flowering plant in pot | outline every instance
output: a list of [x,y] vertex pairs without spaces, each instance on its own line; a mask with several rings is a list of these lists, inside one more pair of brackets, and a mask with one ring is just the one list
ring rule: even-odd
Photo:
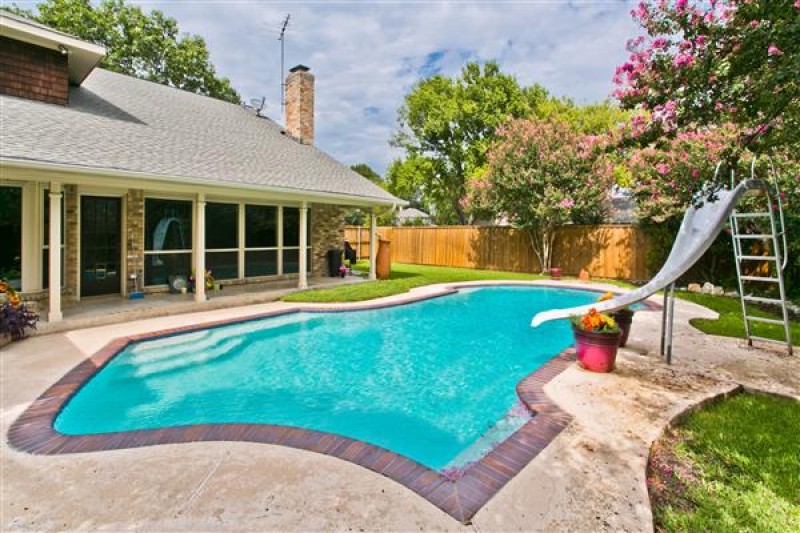
[[35,328],[39,317],[24,304],[20,295],[11,285],[8,281],[0,278],[0,342],[6,339],[17,340],[25,337],[28,329]]
[[[634,313],[634,311],[629,309],[626,305],[626,307],[619,309],[608,314],[615,320],[621,332],[619,347],[625,347],[627,342]],[[610,292],[607,292],[598,299],[598,302],[606,301],[613,298],[614,294]]]
[[609,372],[614,369],[615,361],[621,333],[614,319],[608,315],[600,313],[592,307],[586,315],[573,317],[571,319],[577,355],[579,364],[585,369],[596,372]]

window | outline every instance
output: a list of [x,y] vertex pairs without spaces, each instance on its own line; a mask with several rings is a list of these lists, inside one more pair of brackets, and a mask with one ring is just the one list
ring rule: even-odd
[[22,189],[18,187],[0,186],[0,233],[3,243],[0,247],[0,278],[5,279],[17,290],[21,290],[21,259],[22,227]]
[[239,217],[239,204],[209,203],[206,206],[206,269],[211,271],[214,278],[219,280],[230,279],[235,279],[239,277],[238,260],[239,241],[238,237]]
[[246,233],[245,246],[245,277],[267,276],[278,274],[278,208],[273,206],[247,205],[245,220]]
[[167,284],[170,276],[181,275],[188,277],[191,273],[192,231],[192,201],[187,201],[146,198],[145,206],[145,285],[160,285]]
[[[283,212],[283,243],[284,247],[283,252],[283,273],[288,274],[299,273],[299,254],[300,210],[297,208],[284,207]],[[311,249],[310,244],[311,240],[310,236],[311,232],[310,224],[307,224],[307,271],[311,270]]]

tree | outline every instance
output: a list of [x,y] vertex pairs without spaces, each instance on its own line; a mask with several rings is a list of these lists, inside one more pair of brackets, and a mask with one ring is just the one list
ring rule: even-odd
[[611,181],[595,167],[609,165],[596,149],[598,137],[581,134],[575,127],[556,116],[545,119],[514,119],[497,131],[498,139],[488,153],[488,170],[484,175],[472,180],[470,200],[476,210],[495,216],[505,216],[516,227],[526,232],[543,271],[550,270],[557,227],[566,223],[601,218]]
[[89,0],[47,0],[37,5],[38,14],[18,9],[11,10],[54,28],[106,47],[107,54],[101,63],[102,68],[239,104],[240,98],[227,78],[217,76],[204,39],[196,35],[180,35],[180,31],[176,20],[157,10],[145,14],[140,7],[128,5],[122,0],[105,0],[96,6]]
[[683,131],[696,131],[705,127],[730,123],[740,131],[729,148],[728,160],[734,160],[742,150],[749,149],[759,153],[782,147],[797,146],[800,140],[800,3],[796,0],[745,0],[677,1],[645,0],[631,13],[647,34],[628,41],[629,60],[617,69],[613,80],[620,87],[614,92],[624,108],[647,112],[637,116],[633,124],[632,137],[645,143]]
[[[399,186],[398,177],[408,178],[401,186],[414,184],[422,194],[424,201],[432,206],[440,223],[466,223],[468,219],[463,203],[467,190],[467,182],[470,177],[482,171],[486,164],[486,152],[494,138],[495,129],[510,117],[521,117],[530,114],[532,100],[539,99],[544,92],[542,88],[523,90],[513,77],[502,73],[496,61],[483,64],[468,63],[457,78],[436,75],[415,84],[398,113],[398,130],[391,143],[405,150],[408,164],[401,162],[402,167],[390,168],[389,181]],[[412,178],[407,173],[412,170],[418,174]]]
[[[431,163],[429,159],[417,156],[411,156],[404,160],[398,158],[392,162],[386,173],[386,185],[389,192],[398,197],[408,201],[410,206],[429,212],[429,207],[426,202],[426,178],[433,172]],[[454,215],[445,204],[444,220],[451,219]]]
[[367,164],[363,163],[359,163],[354,165],[351,165],[351,169],[379,186],[384,187],[384,181],[382,177],[374,170]]

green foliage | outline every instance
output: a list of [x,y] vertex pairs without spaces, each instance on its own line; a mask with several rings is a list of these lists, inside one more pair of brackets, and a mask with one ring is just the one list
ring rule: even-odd
[[[392,263],[391,275],[389,280],[380,280],[339,286],[334,288],[310,290],[291,294],[284,297],[283,301],[300,302],[340,302],[363,301],[408,292],[411,288],[438,283],[480,280],[521,280],[542,279],[541,276],[523,273],[428,266]],[[357,264],[356,269],[369,270],[368,262],[362,261]]]
[[611,184],[609,179],[595,179],[595,165],[602,164],[593,148],[593,138],[580,133],[575,126],[555,115],[545,119],[513,119],[498,131],[498,139],[489,152],[489,167],[485,174],[472,181],[470,199],[476,210],[494,217],[504,216],[515,226],[526,231],[543,270],[549,270],[555,242],[555,229],[566,222],[596,223],[603,219],[606,198]]
[[385,186],[383,178],[374,170],[370,166],[365,163],[358,163],[360,164],[351,165],[351,169],[376,184],[383,187]]
[[413,161],[408,167],[389,170],[388,181],[410,193],[402,197],[421,195],[425,203],[433,206],[439,223],[467,223],[469,216],[461,202],[466,195],[468,178],[480,172],[486,166],[486,152],[494,138],[495,129],[510,117],[527,116],[531,110],[531,100],[537,99],[541,91],[530,90],[524,91],[513,77],[502,73],[496,61],[483,64],[468,63],[457,78],[436,75],[415,84],[398,113],[398,130],[391,143],[405,150],[407,160]]
[[38,14],[17,9],[13,11],[76,37],[102,45],[106,48],[107,54],[100,65],[106,69],[239,104],[240,99],[227,78],[218,77],[210,61],[209,52],[202,36],[181,34],[176,20],[157,10],[145,13],[140,7],[126,4],[124,0],[105,0],[96,6],[89,0],[47,0],[37,5]]
[[[800,531],[800,466],[797,437],[800,432],[800,401],[789,398],[741,394],[692,415],[682,427],[677,428],[668,453],[674,455],[676,464],[672,475],[680,477],[685,489],[660,502],[653,509],[656,529],[667,531],[750,531],[777,532]],[[692,472],[687,476],[681,476],[681,472]]]
[[540,118],[547,119],[555,117],[571,125],[576,131],[586,134],[600,135],[628,121],[631,116],[630,112],[621,110],[617,104],[608,101],[600,103],[581,106],[576,105],[571,99],[548,97],[540,100],[534,110],[534,115]]

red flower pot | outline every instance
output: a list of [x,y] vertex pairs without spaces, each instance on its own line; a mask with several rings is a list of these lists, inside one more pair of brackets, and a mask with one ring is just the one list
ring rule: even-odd
[[578,361],[581,366],[588,370],[596,372],[610,372],[614,369],[616,356],[622,332],[618,331],[613,333],[599,332],[591,332],[583,330],[573,325],[573,330]]
[[627,309],[620,309],[610,314],[617,324],[621,333],[619,345],[621,347],[625,347],[629,336],[632,319],[635,312]]
[[558,267],[554,267],[550,269],[550,273],[551,279],[556,280],[560,280],[561,278],[562,273],[562,269]]

